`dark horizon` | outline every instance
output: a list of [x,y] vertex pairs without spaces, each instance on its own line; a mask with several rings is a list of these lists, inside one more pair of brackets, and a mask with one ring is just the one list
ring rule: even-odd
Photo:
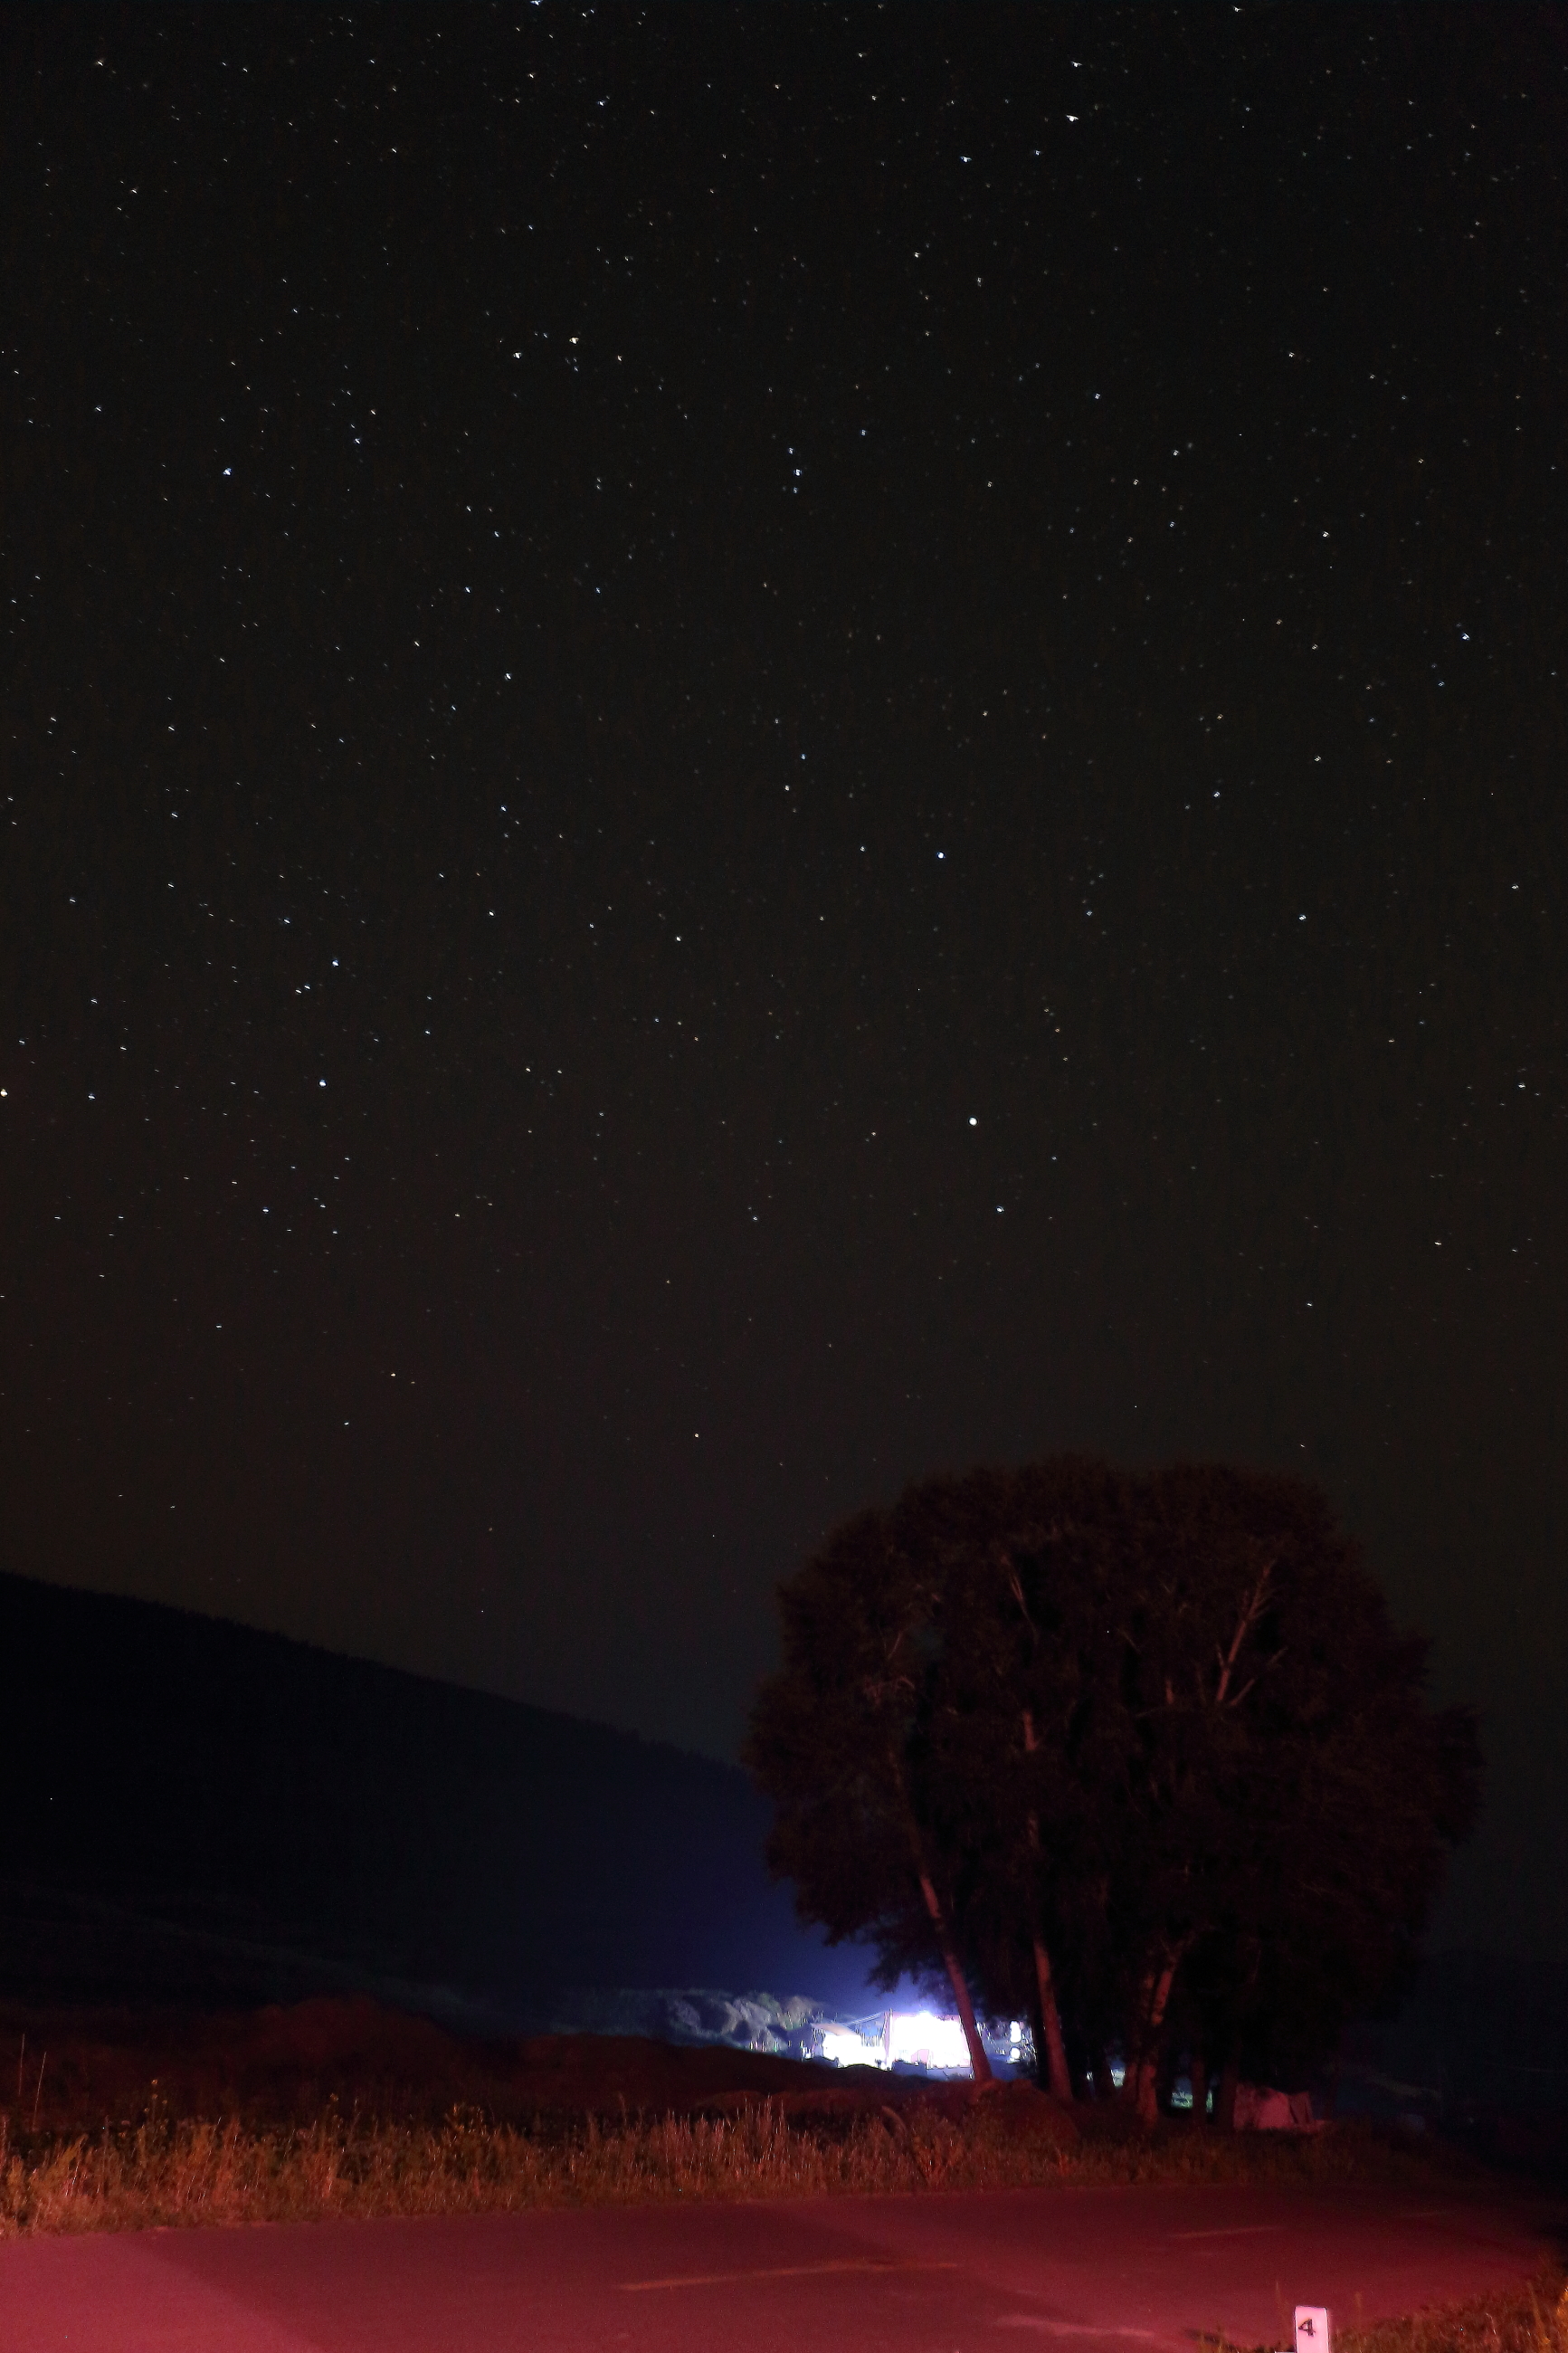
[[1551,10],[1273,7],[1156,8],[337,9],[147,7],[6,16],[8,755],[1,1038],[0,1569],[172,1603],[731,1758],[773,1646],[773,1589],[838,1517],[937,1469],[1080,1449],[1142,1464],[1184,1454],[1300,1472],[1325,1487],[1407,1622],[1433,1636],[1435,1694],[1481,1709],[1487,1796],[1433,1941],[1568,1956],[1565,932],[1564,350],[1568,38]]
[[353,1994],[437,2016],[469,2034],[549,2031],[586,1991],[716,1987],[805,1997],[853,2014],[873,2006],[868,1955],[802,1926],[764,1864],[767,1806],[734,1767],[557,1714],[136,1599],[87,1594],[0,1574],[0,1761],[17,1791],[0,1862],[0,1998],[45,2005],[224,2010]]

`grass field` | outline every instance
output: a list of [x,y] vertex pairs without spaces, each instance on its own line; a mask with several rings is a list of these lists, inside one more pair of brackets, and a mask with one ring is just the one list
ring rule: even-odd
[[[0,2121],[0,2235],[522,2209],[551,2205],[1086,2184],[1429,2179],[1436,2158],[1352,2126],[1307,2138],[1225,2135],[1178,2126],[1150,2134],[1092,2122],[1068,2143],[1018,2104],[1001,2097],[957,2116],[918,2104],[847,2116],[792,2118],[761,2100],[723,2116],[627,2114],[617,2119],[542,2117],[531,2126],[497,2122],[478,2111],[455,2111],[437,2126],[342,2113],[335,2105],[309,2123],[265,2128],[237,2120],[172,2119],[154,2110],[134,2125],[106,2126],[95,2133],[20,2132]],[[1367,2353],[1399,2353],[1380,2343]]]

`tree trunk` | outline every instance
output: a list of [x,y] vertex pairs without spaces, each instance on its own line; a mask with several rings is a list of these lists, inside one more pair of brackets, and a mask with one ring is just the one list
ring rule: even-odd
[[[1047,2081],[1051,2094],[1059,2100],[1070,2105],[1073,2095],[1071,2079],[1066,2054],[1048,1951],[1036,1926],[1032,1937]],[[1023,1710],[1022,1720],[1026,1755],[1033,1755],[1038,1746],[1031,1709]],[[1037,1864],[1040,1847],[1037,1812],[1031,1808],[1027,1816],[1027,1838],[1032,1857]]]
[[1037,1932],[1033,1944],[1047,2077],[1050,2093],[1058,2099],[1069,2105],[1073,2098],[1073,2087],[1066,2052],[1048,1951]]
[[949,1933],[943,1911],[933,1883],[922,1862],[919,1868],[920,1883],[953,1992],[971,2059],[972,2073],[977,2085],[985,2086],[995,2082],[981,2040],[967,1982]]
[[1118,2097],[1121,2105],[1137,2109],[1142,2070],[1142,2058],[1147,2042],[1147,2016],[1152,2006],[1154,1980],[1151,1975],[1142,1980],[1123,2040],[1123,2072]]
[[1159,2040],[1180,1955],[1144,1978],[1138,2016],[1140,2033],[1133,2048],[1129,2053],[1122,2088],[1122,2100],[1133,2108],[1139,2121],[1152,2126],[1158,2118],[1158,2052]]
[[1218,2128],[1227,2131],[1235,2130],[1235,2108],[1239,2078],[1239,2070],[1235,2059],[1226,2061],[1222,2067],[1215,2092],[1215,2122]]
[[965,1977],[952,1938],[945,1915],[927,1865],[920,1825],[907,1789],[901,1762],[896,1751],[889,1746],[889,1760],[894,1782],[900,1793],[910,1854],[939,1950],[952,1986],[970,2056],[973,2077],[977,2086],[984,2089],[995,2083],[980,2035]]

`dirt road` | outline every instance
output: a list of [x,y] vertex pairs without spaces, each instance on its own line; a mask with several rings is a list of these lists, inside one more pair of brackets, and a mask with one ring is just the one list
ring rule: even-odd
[[0,2344],[6,2353],[586,2353],[586,2348],[676,2353],[959,2353],[1035,2341],[1066,2353],[1137,2353],[1140,2347],[1191,2352],[1194,2332],[1222,2330],[1244,2346],[1288,2346],[1294,2304],[1328,2304],[1342,2324],[1484,2292],[1526,2277],[1549,2242],[1549,2213],[1459,2192],[1155,2188],[1030,2191],[256,2227],[0,2243]]

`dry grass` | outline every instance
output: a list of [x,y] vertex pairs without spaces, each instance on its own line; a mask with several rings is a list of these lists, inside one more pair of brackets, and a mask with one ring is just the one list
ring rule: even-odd
[[1520,2290],[1422,2313],[1405,2320],[1384,2323],[1369,2329],[1342,2333],[1336,2341],[1341,2353],[1568,2353],[1568,2281],[1556,2265]]
[[[529,2129],[455,2109],[439,2126],[342,2115],[334,2107],[303,2126],[262,2128],[237,2120],[172,2120],[154,2112],[139,2124],[83,2134],[16,2134],[0,2118],[0,2236],[310,2219],[509,2211],[546,2206],[1138,2182],[1321,2181],[1385,2178],[1431,2167],[1369,2134],[1345,2130],[1304,2140],[1228,2137],[1180,2129],[1152,2136],[1091,2129],[1071,2147],[1017,2126],[987,2105],[960,2119],[920,2105],[850,2117],[793,2119],[762,2101],[725,2116],[625,2116],[618,2121],[542,2119]],[[1436,2353],[1436,2348],[1386,2346],[1368,2340],[1364,2353]]]
[[[1561,2264],[1552,2264],[1521,2287],[1357,2329],[1338,2328],[1334,2337],[1335,2353],[1568,2353],[1568,2280]],[[1224,2339],[1204,2340],[1202,2353],[1242,2353]]]

